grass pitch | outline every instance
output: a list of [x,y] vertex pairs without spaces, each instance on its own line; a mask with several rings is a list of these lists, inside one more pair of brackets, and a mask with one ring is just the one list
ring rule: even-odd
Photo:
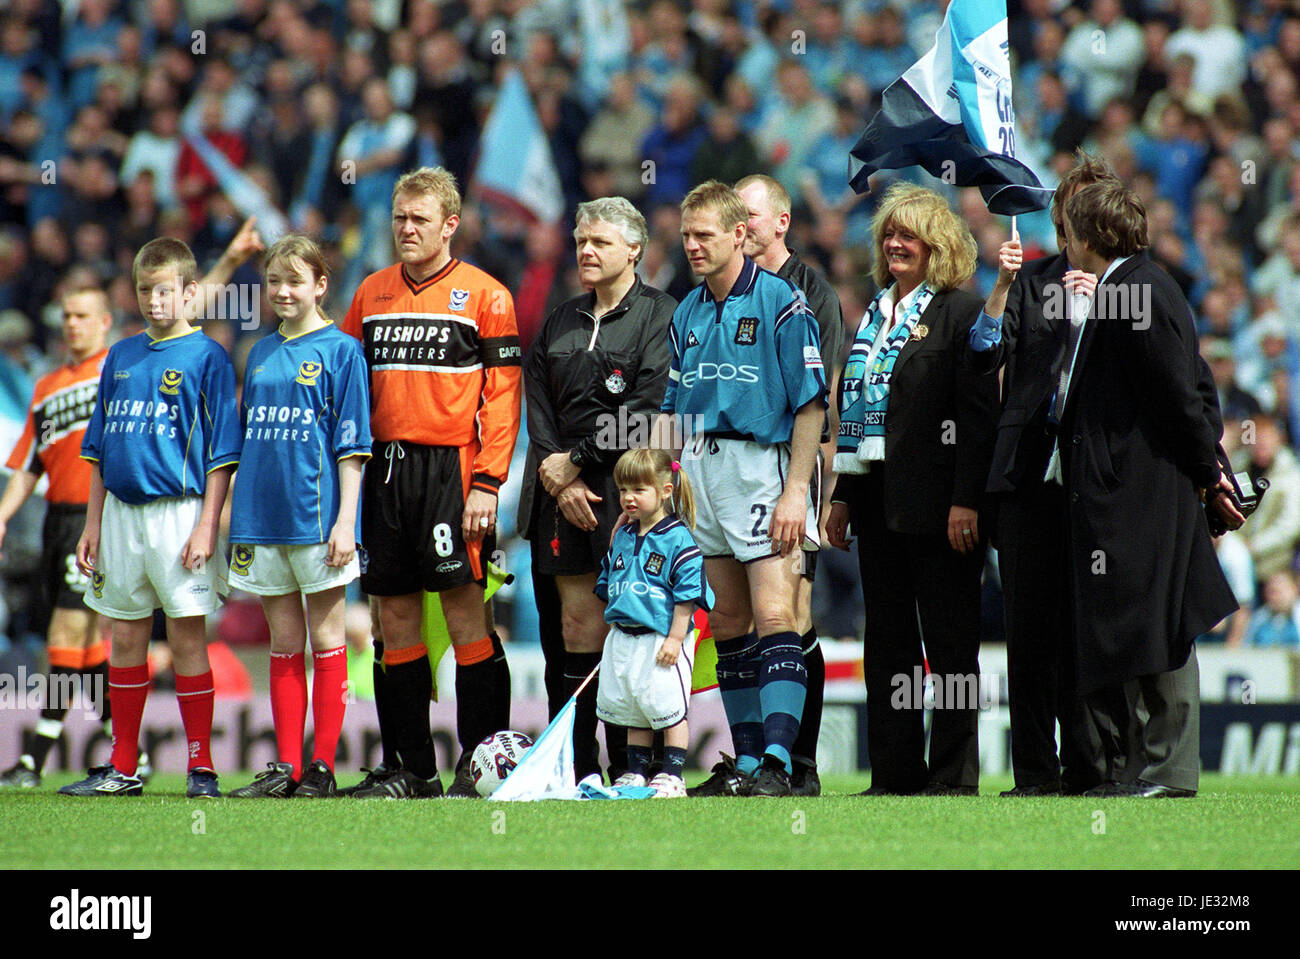
[[[562,802],[499,804],[480,801],[192,800],[185,798],[183,776],[159,775],[140,798],[77,799],[55,795],[56,788],[78,777],[55,774],[37,792],[0,792],[0,867],[45,869],[514,868],[928,868],[1111,869],[1300,868],[1300,777],[1203,777],[1200,796],[1191,800],[999,799],[997,792],[1010,786],[1009,778],[986,777],[978,798],[853,797],[867,785],[866,776],[826,777],[823,796],[815,799],[691,799],[676,801]],[[221,782],[226,789],[249,782],[251,775],[225,774]]]

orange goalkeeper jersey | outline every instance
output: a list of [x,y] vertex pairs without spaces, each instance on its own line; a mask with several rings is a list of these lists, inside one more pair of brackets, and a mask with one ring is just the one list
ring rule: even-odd
[[49,484],[45,497],[49,502],[66,505],[85,505],[88,500],[93,465],[80,457],[83,438],[95,405],[100,374],[108,350],[102,350],[78,364],[64,365],[41,378],[37,383],[22,433],[6,464],[10,470],[24,470],[35,475],[48,474]]
[[402,440],[430,446],[463,447],[475,443],[472,485],[495,492],[506,477],[520,423],[522,358],[513,301],[505,287],[480,269],[453,258],[444,268],[421,283],[413,282],[401,263],[369,275],[358,288],[341,328],[362,342],[371,377],[371,430],[376,442]]

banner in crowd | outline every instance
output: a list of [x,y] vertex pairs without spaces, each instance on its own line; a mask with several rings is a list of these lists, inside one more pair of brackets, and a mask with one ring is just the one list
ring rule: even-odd
[[564,197],[546,133],[542,126],[520,70],[512,69],[502,83],[482,132],[480,143],[480,158],[474,174],[474,184],[485,199],[498,201],[522,210],[534,219],[544,223],[556,223],[564,213]]

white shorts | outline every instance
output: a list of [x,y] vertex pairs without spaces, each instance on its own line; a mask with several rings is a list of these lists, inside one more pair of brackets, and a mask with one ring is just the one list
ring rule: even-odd
[[169,618],[209,615],[219,609],[219,595],[227,594],[227,565],[222,543],[200,571],[189,571],[181,565],[181,555],[200,517],[203,502],[201,497],[161,498],[142,505],[128,505],[106,492],[101,527],[100,547],[95,572],[85,598],[87,606],[99,613],[120,620],[137,620],[152,616],[159,606]]
[[[700,435],[692,438],[682,455],[682,466],[691,484],[695,502],[696,524],[693,535],[705,558],[729,556],[746,563],[772,556],[771,521],[777,502],[784,491],[790,458],[789,444],[762,444],[751,441]],[[803,551],[816,551],[819,545],[817,507],[819,496],[811,482],[807,504]]]
[[694,652],[689,635],[675,664],[670,667],[659,666],[654,660],[666,637],[656,634],[630,635],[612,625],[605,641],[600,671],[596,710],[598,718],[605,722],[637,729],[664,729],[674,726],[686,718],[690,694]]
[[326,566],[325,559],[328,553],[328,543],[275,545],[261,544],[235,544],[232,548],[230,567],[230,587],[262,596],[277,596],[295,592],[314,593],[346,585],[359,577],[359,562],[356,556],[343,568]]

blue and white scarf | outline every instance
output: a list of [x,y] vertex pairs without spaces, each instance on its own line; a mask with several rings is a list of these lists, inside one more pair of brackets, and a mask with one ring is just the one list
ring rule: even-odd
[[840,422],[834,466],[836,473],[861,474],[867,472],[870,461],[883,461],[885,452],[885,418],[893,369],[903,347],[914,335],[920,340],[929,331],[917,323],[936,293],[924,282],[903,306],[900,321],[890,333],[882,335],[888,320],[893,314],[897,289],[896,284],[877,294],[862,317],[842,377],[843,386],[840,404]]

